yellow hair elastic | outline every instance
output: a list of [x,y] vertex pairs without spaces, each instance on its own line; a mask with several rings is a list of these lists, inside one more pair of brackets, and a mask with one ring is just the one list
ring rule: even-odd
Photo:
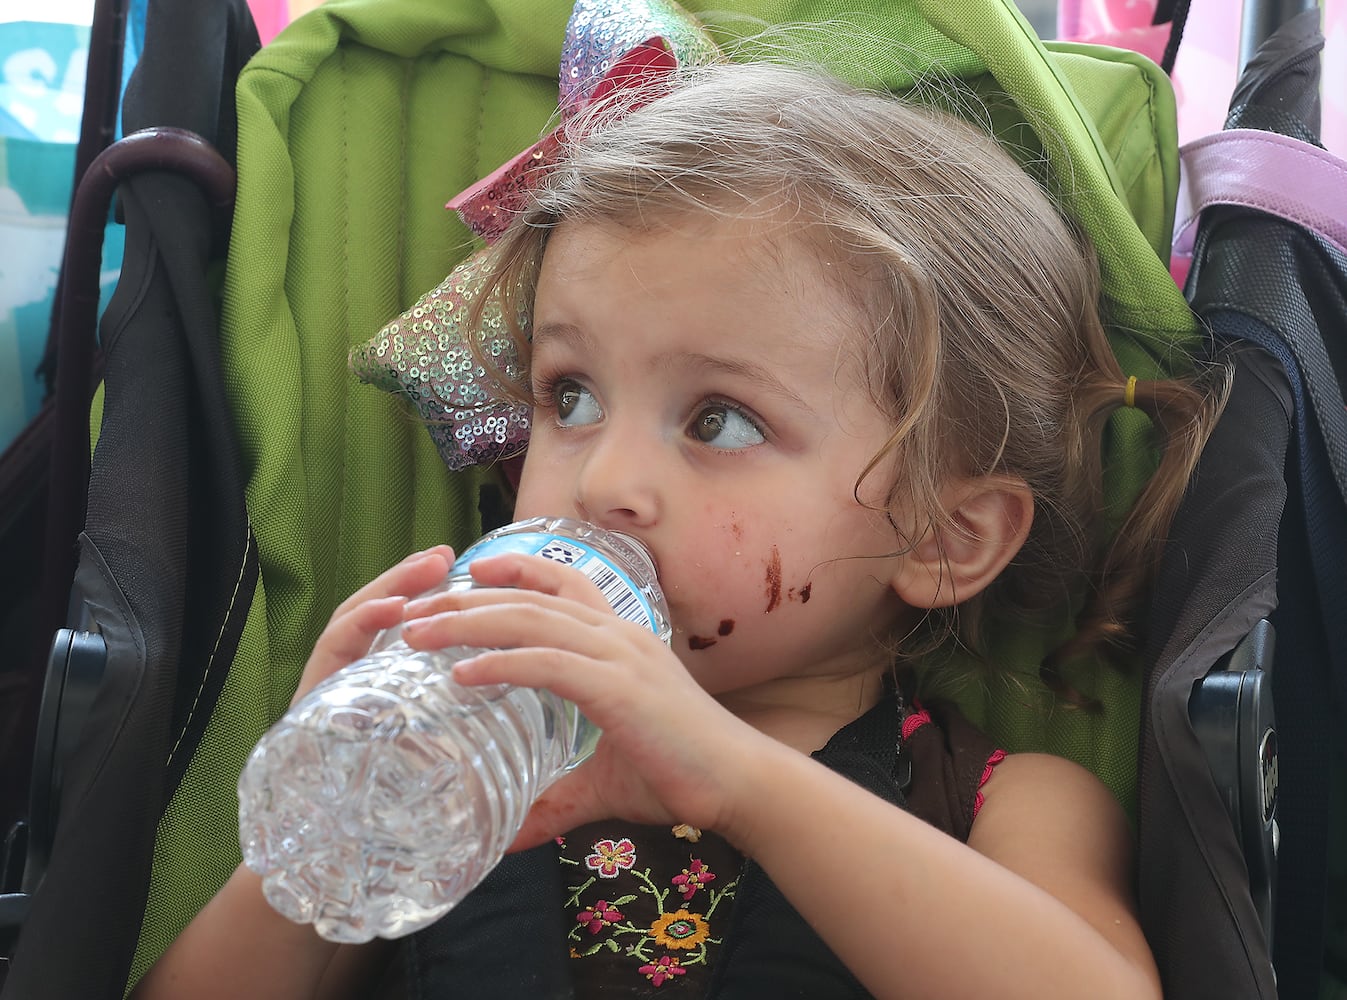
[[1123,395],[1123,400],[1124,406],[1131,408],[1135,406],[1135,391],[1138,378],[1133,375],[1128,378]]

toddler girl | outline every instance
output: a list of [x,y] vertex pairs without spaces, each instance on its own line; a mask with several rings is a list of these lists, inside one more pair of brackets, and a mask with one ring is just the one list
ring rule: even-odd
[[[473,564],[480,590],[412,601],[445,573],[453,554],[442,548],[409,557],[338,608],[305,670],[297,696],[365,650],[376,630],[401,620],[411,645],[491,648],[454,668],[461,683],[543,686],[575,701],[605,732],[595,755],[542,796],[505,863],[446,919],[404,942],[405,972],[426,996],[1160,997],[1159,979],[1134,911],[1129,828],[1116,801],[1090,773],[1055,756],[1002,754],[949,706],[915,704],[897,669],[938,644],[959,643],[996,664],[981,638],[989,618],[1031,618],[1084,599],[1076,636],[1047,665],[1125,641],[1146,572],[1215,413],[1217,396],[1180,381],[1136,381],[1120,370],[1104,336],[1094,259],[1035,182],[988,136],[941,114],[800,70],[768,65],[723,65],[696,72],[660,93],[609,101],[567,125],[565,158],[498,243],[489,286],[523,322],[517,332],[534,419],[514,513],[574,516],[639,537],[654,554],[676,626],[672,649],[611,613],[596,589],[576,571],[531,557],[499,556]],[[140,983],[136,997],[361,995],[378,947],[333,946],[270,911],[251,872],[241,868]],[[1165,443],[1161,465],[1111,545],[1102,522],[1101,437],[1107,416],[1124,404],[1147,411]]]

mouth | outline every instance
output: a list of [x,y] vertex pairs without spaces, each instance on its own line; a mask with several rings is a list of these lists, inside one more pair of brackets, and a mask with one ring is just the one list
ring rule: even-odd
[[648,574],[650,583],[658,583],[660,575],[658,564],[651,549],[641,540],[633,535],[623,532],[610,530],[609,533],[616,548],[627,550],[623,553],[628,555],[634,568],[640,567],[645,569]]

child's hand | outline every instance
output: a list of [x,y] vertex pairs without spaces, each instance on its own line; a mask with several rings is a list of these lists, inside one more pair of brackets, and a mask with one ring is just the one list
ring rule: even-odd
[[733,797],[731,761],[745,761],[745,751],[764,737],[726,711],[693,680],[673,652],[650,631],[615,616],[596,587],[578,571],[537,557],[506,555],[474,561],[471,572],[481,588],[433,597],[409,604],[402,636],[415,649],[460,645],[486,648],[484,652],[455,666],[455,678],[465,684],[505,683],[547,689],[574,702],[604,732],[591,759],[551,787],[535,806],[514,846],[518,849],[538,844],[591,820],[613,817],[644,823],[684,823],[703,828],[719,828]]
[[451,547],[442,545],[410,555],[353,594],[337,607],[317,641],[303,672],[291,704],[297,702],[327,677],[365,655],[378,631],[401,623],[406,602],[444,580],[455,558]]

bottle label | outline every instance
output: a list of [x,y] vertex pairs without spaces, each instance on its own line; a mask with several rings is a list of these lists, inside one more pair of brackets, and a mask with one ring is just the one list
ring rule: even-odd
[[654,609],[628,574],[617,564],[605,555],[581,541],[545,533],[522,532],[481,540],[465,551],[456,562],[456,568],[461,568],[479,557],[509,553],[536,555],[577,569],[595,583],[616,614],[625,620],[634,622],[652,631],[656,631]]

